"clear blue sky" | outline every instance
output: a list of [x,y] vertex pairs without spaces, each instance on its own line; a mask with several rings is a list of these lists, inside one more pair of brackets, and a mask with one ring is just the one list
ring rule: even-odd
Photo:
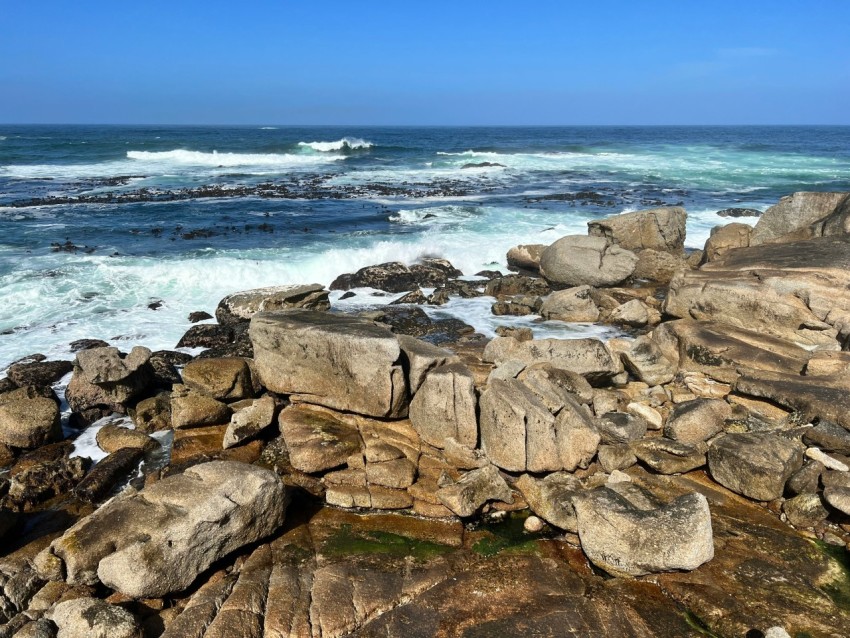
[[850,0],[830,0],[522,1],[364,0],[242,1],[192,0],[0,0],[0,123],[435,124],[850,124]]

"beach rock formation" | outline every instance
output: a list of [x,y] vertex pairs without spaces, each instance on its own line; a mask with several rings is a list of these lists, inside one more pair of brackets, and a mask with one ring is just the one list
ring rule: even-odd
[[574,235],[561,238],[545,249],[541,255],[540,266],[540,273],[553,287],[560,288],[588,285],[593,286],[614,286],[626,280],[634,271],[638,258],[633,252],[609,243],[606,238]]
[[216,308],[215,317],[220,325],[230,325],[249,320],[258,312],[281,310],[291,308],[300,308],[311,310],[323,311],[331,308],[327,292],[321,284],[311,284],[307,285],[290,285],[270,287],[237,292],[222,299]]
[[647,249],[677,253],[682,253],[684,246],[687,214],[682,207],[664,207],[622,214],[599,220],[588,222],[588,236],[603,238],[610,243],[635,252]]

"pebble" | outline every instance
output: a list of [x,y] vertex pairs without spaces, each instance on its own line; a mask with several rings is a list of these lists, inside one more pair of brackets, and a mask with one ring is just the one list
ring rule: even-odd
[[850,467],[843,463],[831,457],[818,448],[814,447],[811,447],[806,449],[806,456],[823,464],[826,468],[842,472],[846,472],[850,471]]
[[524,528],[526,532],[532,533],[536,533],[540,532],[544,528],[545,524],[543,520],[537,517],[532,515],[525,519],[524,524]]
[[767,638],[791,638],[787,631],[783,628],[778,626],[774,626],[766,630],[764,637]]

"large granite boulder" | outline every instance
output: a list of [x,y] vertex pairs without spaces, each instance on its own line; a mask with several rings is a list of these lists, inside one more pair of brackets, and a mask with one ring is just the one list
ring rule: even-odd
[[595,490],[574,496],[572,500],[576,515],[578,532],[584,552],[595,565],[614,575],[635,576],[658,572],[695,569],[714,557],[713,536],[709,506],[705,496],[696,492],[679,497],[664,505],[653,504],[649,498],[636,498],[628,492],[622,494],[609,487],[602,487]]
[[497,337],[489,342],[485,348],[483,359],[498,366],[509,361],[515,361],[527,365],[539,363],[548,363],[555,367],[582,375],[592,384],[604,384],[623,370],[622,365],[599,339],[545,339],[526,341],[520,341],[511,337]]
[[7,377],[19,387],[34,386],[40,388],[52,385],[57,382],[65,375],[73,370],[73,363],[69,361],[33,361],[14,363],[7,369]]
[[278,421],[281,434],[286,444],[292,466],[297,470],[308,473],[321,472],[344,465],[350,456],[361,451],[362,441],[357,428],[347,423],[330,411],[306,405],[294,405],[286,408],[280,413]]
[[184,368],[182,374],[183,383],[190,388],[207,394],[215,399],[225,401],[235,401],[255,397],[260,390],[259,380],[255,378],[247,360],[239,358],[205,358],[192,360]]
[[150,364],[151,352],[148,348],[136,346],[126,356],[115,347],[102,347],[83,350],[77,354],[73,375],[66,391],[66,398],[72,410],[81,414],[84,420],[93,421],[112,412],[126,413],[127,406],[149,389],[154,379],[154,371]]
[[751,244],[756,245],[774,241],[808,226],[829,215],[842,203],[848,198],[848,192],[797,192],[782,198],[777,204],[767,209],[760,217],[752,233]]
[[406,416],[408,407],[408,391],[399,342],[389,329],[359,318],[312,311],[292,310],[257,314],[251,321],[250,334],[255,353],[255,365],[263,385],[273,392],[291,395],[293,401],[313,403],[340,410],[372,416],[392,418]]
[[663,309],[665,313],[677,317],[718,321],[737,327],[760,331],[785,340],[810,346],[835,346],[837,342],[846,342],[850,334],[850,234],[777,244],[767,244],[732,250],[698,270],[681,272],[672,280]]
[[603,238],[610,243],[635,252],[645,249],[681,253],[684,247],[687,213],[682,207],[663,207],[622,214],[600,220],[588,221],[588,235]]
[[715,261],[732,249],[749,247],[753,229],[751,225],[740,223],[733,223],[722,226],[717,226],[712,229],[709,237],[704,246],[704,251],[703,260],[707,262]]
[[781,497],[788,479],[803,465],[804,448],[800,442],[769,433],[752,432],[746,433],[727,434],[716,439],[708,450],[708,465],[712,477],[726,488],[755,500],[768,501]]
[[424,442],[442,449],[447,438],[453,438],[462,445],[475,448],[478,438],[478,431],[476,413],[477,401],[473,374],[462,363],[452,363],[434,369],[430,371],[414,396],[410,405],[410,421]]
[[586,285],[600,287],[617,285],[627,279],[633,272],[638,259],[633,252],[609,243],[605,238],[575,235],[562,237],[544,250],[540,262],[540,273],[553,287],[562,288]]
[[547,246],[544,244],[530,244],[526,245],[519,245],[509,249],[506,256],[507,264],[509,270],[521,272],[530,272],[534,273],[538,272],[540,260],[543,252]]
[[328,293],[321,284],[309,284],[305,285],[288,285],[262,288],[243,291],[228,295],[220,301],[215,312],[215,317],[219,324],[228,325],[250,320],[258,312],[281,310],[291,308],[301,308],[310,310],[325,311],[330,308]]
[[544,299],[539,313],[544,319],[574,322],[593,322],[599,319],[600,312],[592,298],[592,288],[588,286],[580,286],[554,292]]
[[17,448],[32,449],[61,438],[60,417],[59,410],[56,402],[50,399],[41,397],[17,399],[0,404],[0,443]]
[[100,582],[128,597],[152,598],[183,590],[214,562],[236,549],[265,537],[277,530],[283,523],[286,505],[286,493],[282,482],[273,471],[232,461],[214,461],[192,467],[183,473],[165,478],[137,493],[123,493],[74,525],[36,557],[36,566],[42,578],[53,580],[63,579],[73,585],[94,585]]

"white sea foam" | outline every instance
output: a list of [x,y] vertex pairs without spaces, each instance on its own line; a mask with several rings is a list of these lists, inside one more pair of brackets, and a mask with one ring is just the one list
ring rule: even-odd
[[339,140],[328,142],[299,142],[299,147],[309,148],[315,151],[322,152],[328,152],[346,150],[358,150],[371,148],[373,144],[365,140],[358,138],[345,137]]
[[260,130],[277,130],[278,128],[279,127],[269,126],[263,126],[265,127],[260,127]]
[[259,166],[288,168],[297,166],[322,164],[326,162],[344,159],[342,155],[319,157],[307,157],[295,154],[260,154],[256,153],[204,152],[177,149],[177,150],[157,152],[145,151],[127,151],[128,159],[146,162],[166,163],[175,165],[225,167],[244,167]]

